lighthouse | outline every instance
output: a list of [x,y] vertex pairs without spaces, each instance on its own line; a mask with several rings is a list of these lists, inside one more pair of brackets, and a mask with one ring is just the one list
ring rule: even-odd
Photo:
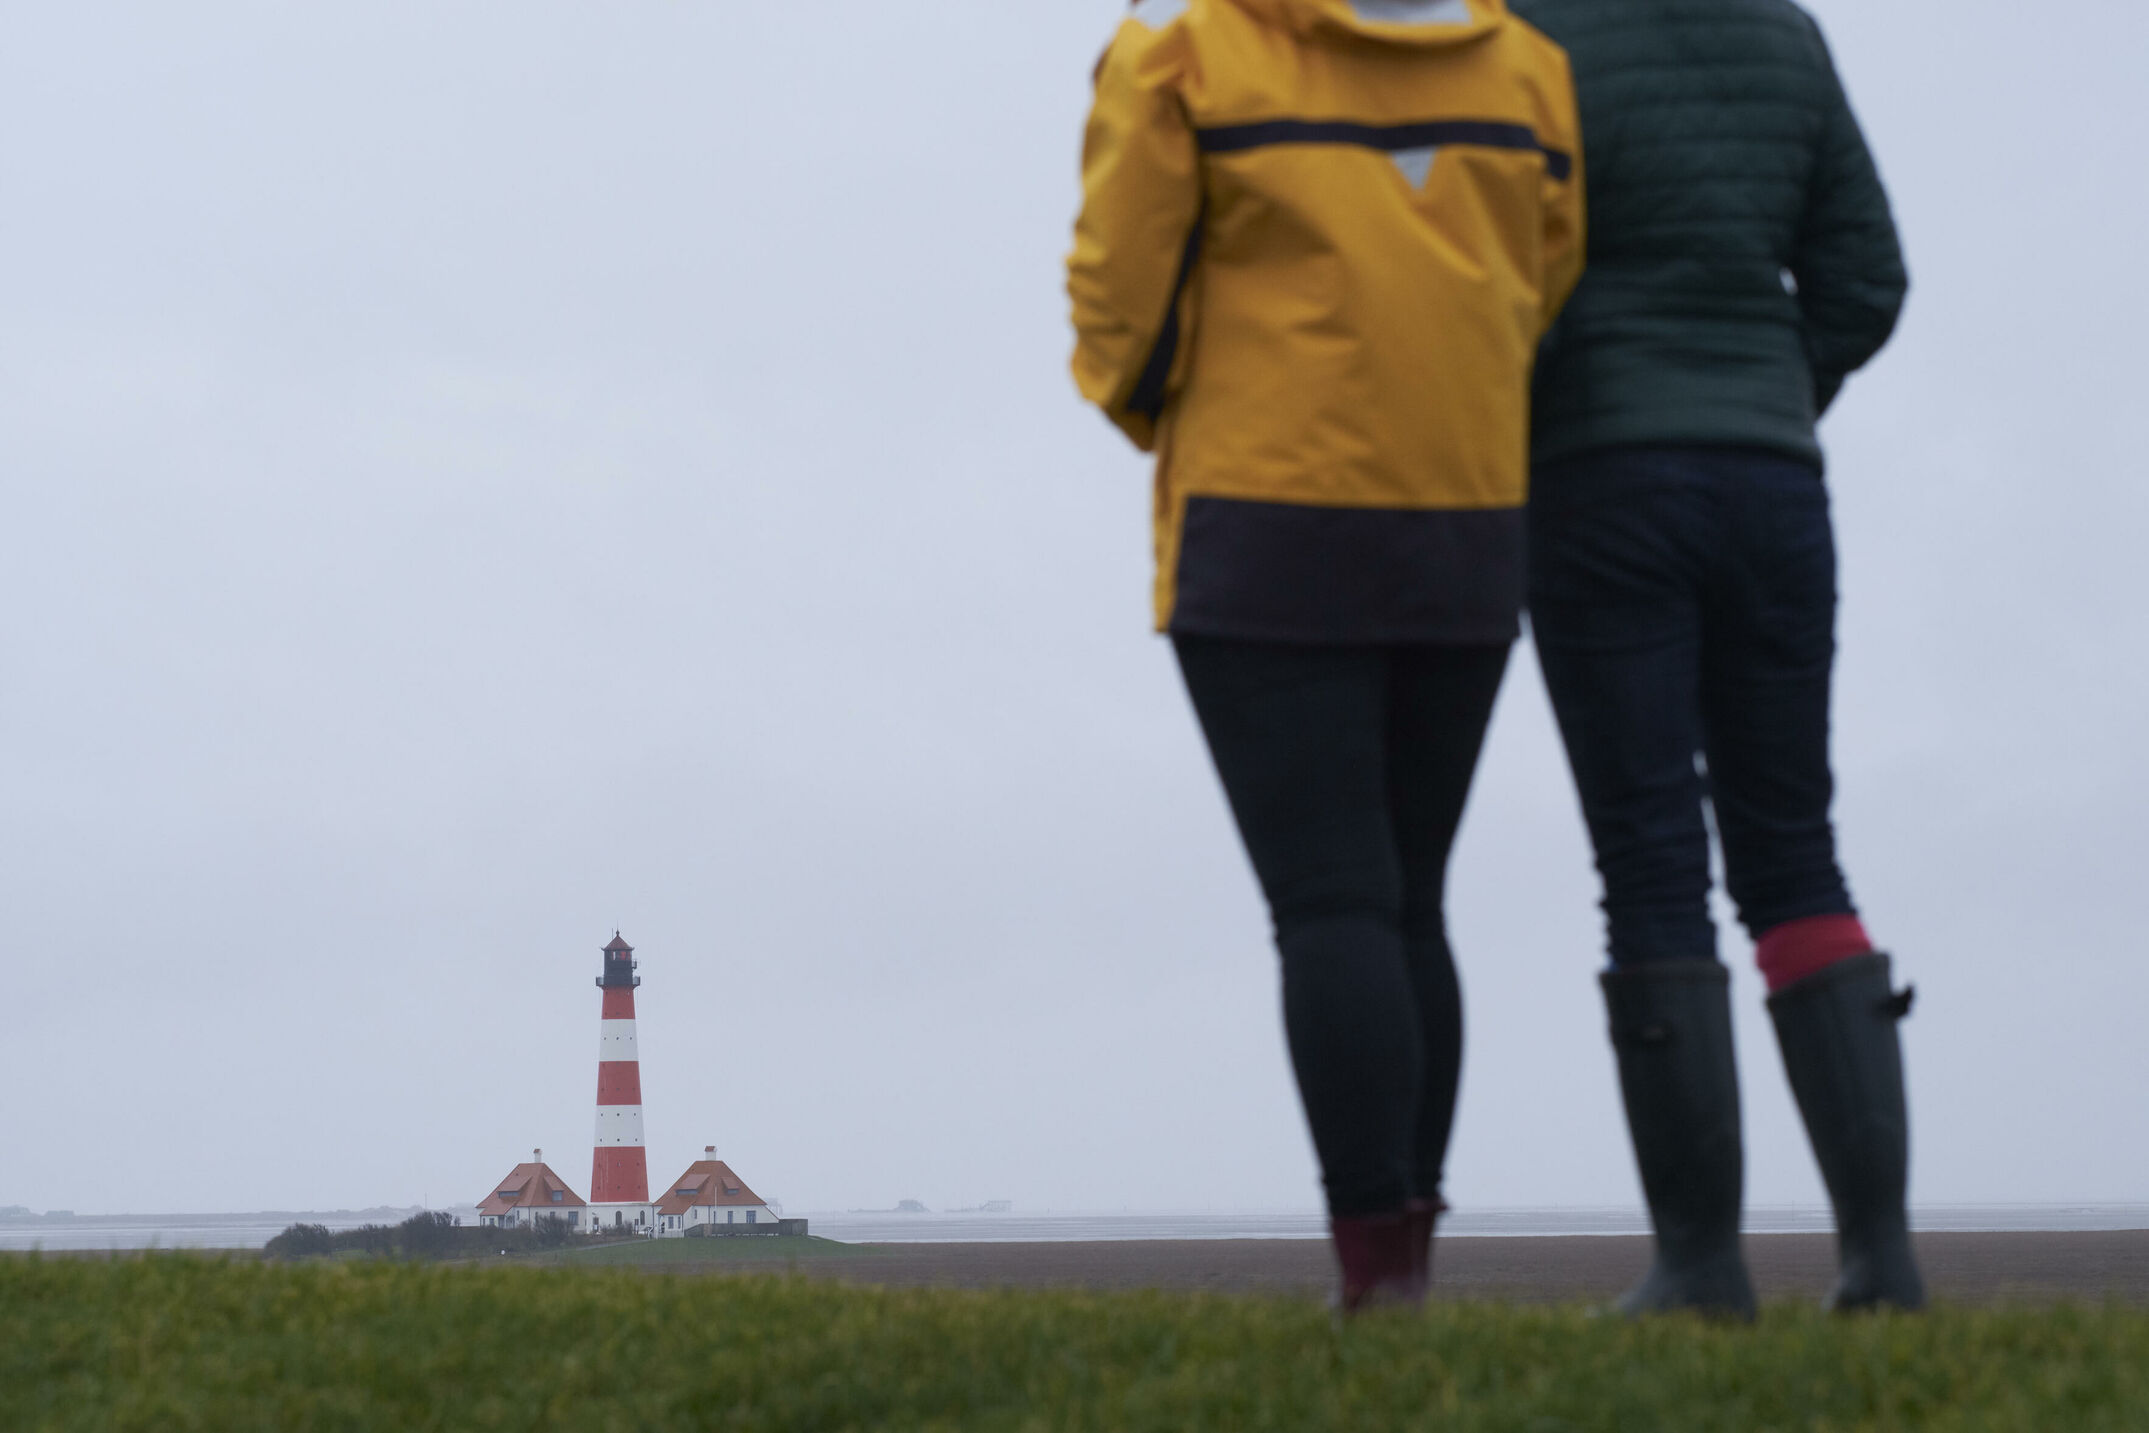
[[633,949],[616,933],[603,950],[603,973],[595,980],[602,993],[595,1141],[589,1209],[593,1227],[648,1230],[652,1219],[644,1144],[635,1015],[634,992],[640,983]]

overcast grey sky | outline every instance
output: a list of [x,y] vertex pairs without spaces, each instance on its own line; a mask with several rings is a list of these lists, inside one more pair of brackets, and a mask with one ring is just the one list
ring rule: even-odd
[[[1265,922],[1164,645],[1147,633],[1147,466],[1072,395],[1061,285],[1088,73],[1119,0],[1055,4],[102,3],[10,6],[0,69],[0,889],[0,1204],[124,1211],[468,1202],[533,1145],[587,1193],[601,946],[617,925],[642,955],[641,1050],[653,1182],[714,1141],[756,1187],[798,1209],[1010,1198],[1027,1208],[1315,1206],[1318,1188],[1283,1057]],[[2143,268],[2149,14],[2106,0],[2025,18],[2018,5],[1817,5],[1894,194],[1914,277],[1902,332],[1825,424],[1844,557],[1838,817],[1855,894],[1922,997],[1907,1031],[1918,1199],[2149,1200],[2149,977],[2139,893],[2149,848],[2149,492],[2138,426],[2149,287]],[[1595,880],[1534,665],[1513,666],[1456,861],[1452,917],[1472,1023],[1450,1195],[1471,1206],[1637,1202],[1598,1006]],[[1730,923],[1755,1202],[1819,1202],[1741,935]]]

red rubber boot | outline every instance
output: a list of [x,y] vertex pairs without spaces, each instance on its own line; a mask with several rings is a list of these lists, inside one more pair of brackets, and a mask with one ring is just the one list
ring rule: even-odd
[[1438,1218],[1449,1209],[1444,1200],[1436,1197],[1431,1199],[1414,1199],[1406,1205],[1406,1217],[1410,1222],[1409,1237],[1414,1277],[1418,1285],[1420,1302],[1429,1295],[1432,1275],[1432,1243]]
[[1407,1210],[1380,1215],[1337,1217],[1331,1219],[1331,1237],[1342,1274],[1338,1310],[1345,1317],[1376,1307],[1418,1307],[1425,1298],[1424,1266],[1415,1235],[1422,1226],[1429,1234],[1430,1222]]

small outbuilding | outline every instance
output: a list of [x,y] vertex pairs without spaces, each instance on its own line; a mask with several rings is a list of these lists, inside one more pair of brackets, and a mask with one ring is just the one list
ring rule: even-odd
[[757,1231],[778,1225],[778,1215],[725,1163],[717,1159],[714,1146],[705,1147],[704,1155],[668,1186],[655,1204],[657,1237],[682,1237],[691,1229],[702,1228],[706,1233],[741,1232],[750,1225]]
[[476,1207],[480,1225],[498,1227],[532,1226],[546,1217],[559,1218],[578,1231],[585,1227],[587,1204],[542,1159],[542,1149],[535,1149],[531,1161],[518,1164]]

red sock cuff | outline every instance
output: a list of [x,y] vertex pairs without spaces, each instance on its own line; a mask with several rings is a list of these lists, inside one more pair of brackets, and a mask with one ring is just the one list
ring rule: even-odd
[[1874,948],[1858,916],[1854,914],[1830,914],[1792,920],[1769,929],[1757,940],[1756,961],[1771,994],[1843,960],[1868,953]]

